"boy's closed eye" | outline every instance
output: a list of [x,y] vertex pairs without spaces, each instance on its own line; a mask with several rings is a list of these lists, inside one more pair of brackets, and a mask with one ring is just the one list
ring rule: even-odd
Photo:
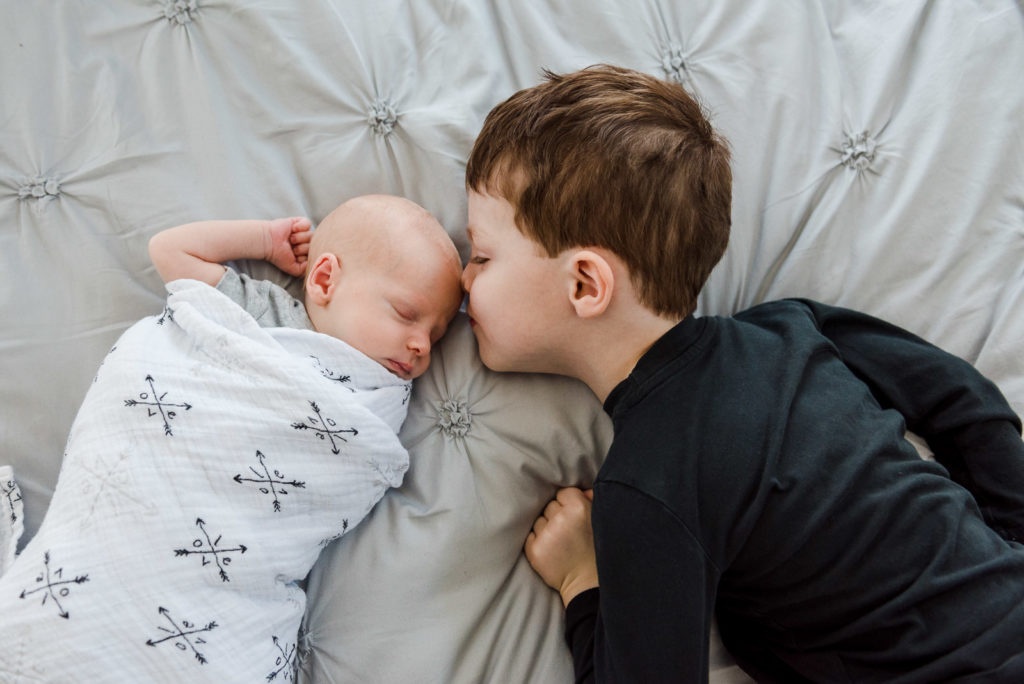
[[481,265],[489,261],[489,258],[480,256],[474,256],[470,258],[469,263],[477,265]]

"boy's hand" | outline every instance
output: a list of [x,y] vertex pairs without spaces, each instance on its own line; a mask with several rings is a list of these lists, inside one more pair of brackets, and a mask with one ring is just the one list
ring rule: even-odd
[[526,540],[525,551],[528,560],[534,569],[549,586],[559,591],[565,606],[577,595],[588,589],[598,586],[598,582],[591,519],[591,510],[593,490],[582,491],[576,488],[567,488],[559,491],[555,500],[551,501],[537,520]]
[[277,218],[269,221],[267,233],[269,241],[266,251],[266,260],[282,271],[296,277],[304,276],[309,250],[309,245],[312,235],[312,224],[308,218],[300,217]]

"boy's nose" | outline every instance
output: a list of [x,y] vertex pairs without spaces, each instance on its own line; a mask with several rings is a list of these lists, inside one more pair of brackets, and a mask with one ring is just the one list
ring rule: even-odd
[[472,285],[473,279],[473,264],[467,264],[464,269],[461,278],[461,282],[463,290],[468,293]]

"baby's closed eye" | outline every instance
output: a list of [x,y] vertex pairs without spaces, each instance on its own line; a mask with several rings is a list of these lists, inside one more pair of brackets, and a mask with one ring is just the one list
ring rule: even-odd
[[416,312],[407,307],[401,306],[403,305],[392,304],[392,308],[399,317],[406,321],[413,322],[418,318]]

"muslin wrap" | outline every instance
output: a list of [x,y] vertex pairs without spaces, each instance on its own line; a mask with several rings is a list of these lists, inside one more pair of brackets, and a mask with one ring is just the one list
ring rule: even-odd
[[295,674],[297,634],[306,599],[299,585],[325,545],[354,527],[390,487],[401,484],[409,459],[396,434],[405,416],[411,386],[340,340],[311,331],[260,327],[246,312],[217,290],[195,280],[171,282],[165,310],[130,327],[106,356],[73,424],[56,490],[40,530],[0,579],[0,680],[62,682],[291,681]]

